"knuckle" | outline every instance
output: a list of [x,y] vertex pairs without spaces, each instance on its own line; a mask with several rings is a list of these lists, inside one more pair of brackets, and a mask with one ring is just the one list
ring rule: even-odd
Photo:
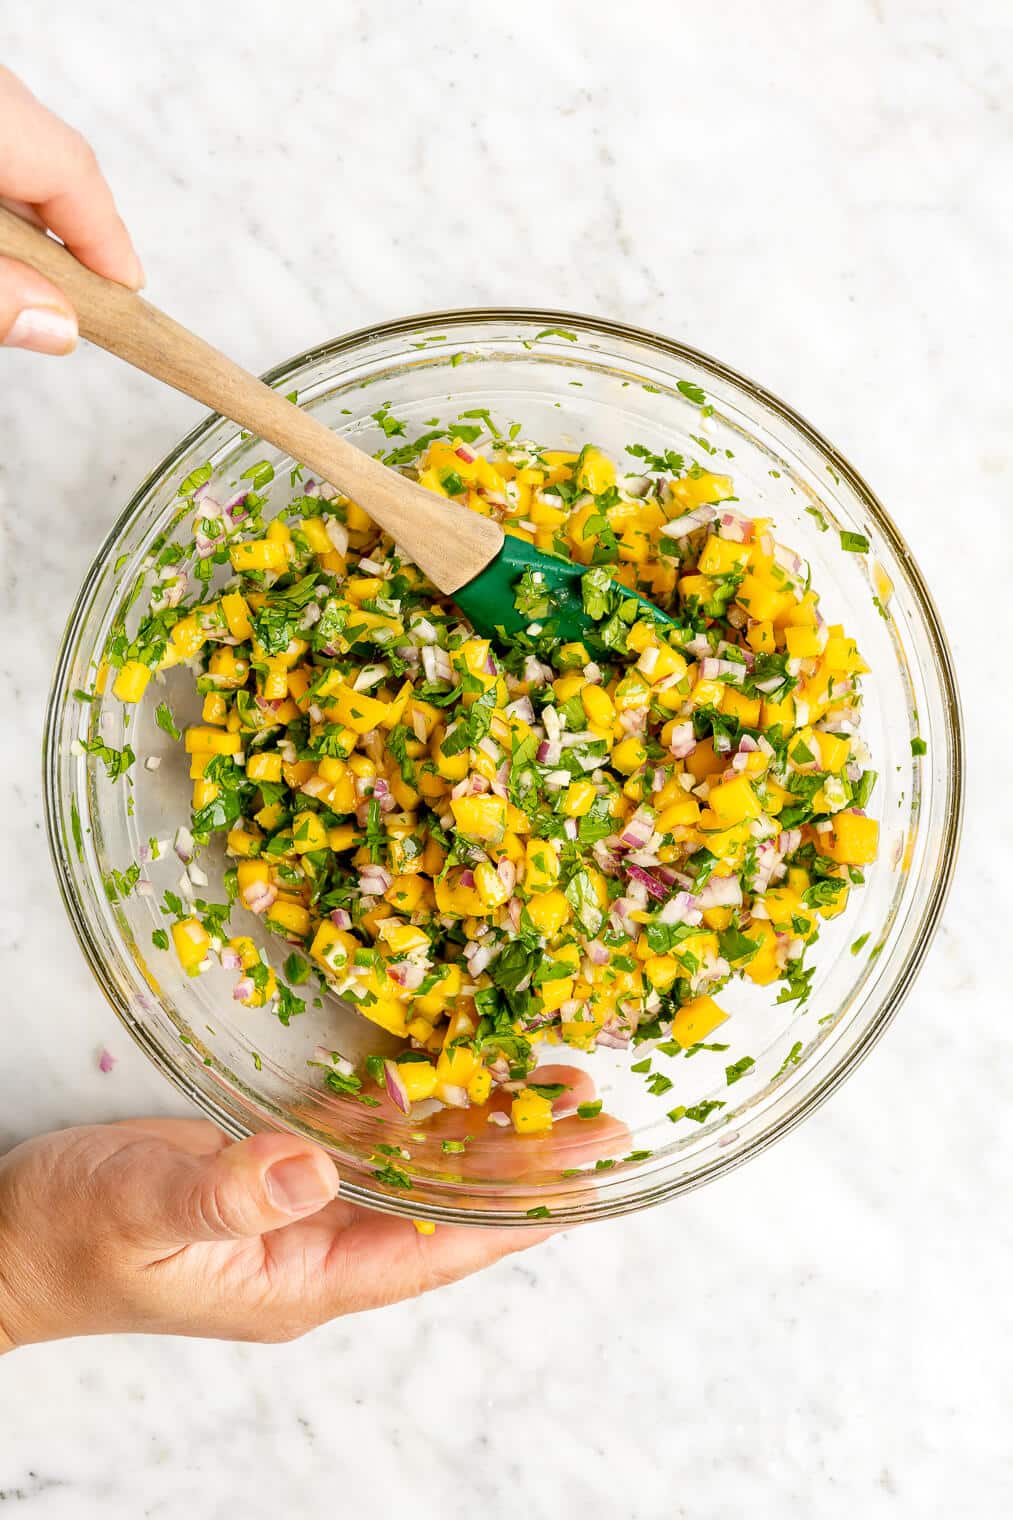
[[221,1179],[212,1177],[200,1190],[197,1196],[197,1207],[200,1223],[215,1234],[228,1234],[235,1233],[238,1223],[236,1207],[228,1189],[224,1185]]
[[86,138],[79,132],[72,128],[69,146],[71,159],[78,172],[89,175],[98,172],[98,161],[94,150]]

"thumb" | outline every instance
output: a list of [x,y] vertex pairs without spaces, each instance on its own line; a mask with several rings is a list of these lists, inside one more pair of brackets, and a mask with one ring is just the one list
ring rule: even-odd
[[42,353],[59,355],[69,353],[77,344],[78,328],[76,313],[67,299],[57,287],[25,264],[5,257],[0,259],[0,344],[27,349]]
[[152,1150],[150,1142],[138,1142],[134,1161],[120,1181],[121,1218],[126,1213],[134,1229],[149,1242],[177,1246],[205,1241],[255,1237],[317,1212],[336,1196],[340,1183],[335,1165],[322,1149],[290,1135],[260,1134],[203,1157],[165,1146]]

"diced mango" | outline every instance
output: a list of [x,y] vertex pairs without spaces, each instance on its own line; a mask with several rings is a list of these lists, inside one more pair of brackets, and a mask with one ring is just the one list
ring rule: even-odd
[[117,675],[113,687],[113,696],[126,703],[137,703],[142,697],[151,677],[151,668],[139,661],[129,661],[122,666]]
[[507,816],[505,800],[494,795],[482,795],[452,799],[451,806],[456,828],[473,839],[491,842],[499,842],[505,833]]
[[701,995],[683,1004],[674,1017],[671,1027],[672,1036],[684,1049],[703,1040],[725,1021],[728,1016],[709,995]]
[[548,1132],[552,1126],[552,1105],[550,1100],[545,1098],[526,1087],[514,1097],[511,1106],[511,1118],[515,1131],[519,1134],[534,1134]]
[[828,848],[821,843],[821,847],[835,860],[844,865],[862,866],[874,862],[878,852],[879,825],[877,821],[853,811],[844,811],[834,815],[832,841]]

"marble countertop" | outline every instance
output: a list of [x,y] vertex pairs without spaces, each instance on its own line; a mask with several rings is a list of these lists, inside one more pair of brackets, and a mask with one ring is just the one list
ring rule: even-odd
[[[94,142],[147,264],[151,297],[257,371],[321,339],[377,319],[444,306],[525,303],[597,312],[670,333],[718,355],[792,401],[855,460],[896,516],[936,594],[959,664],[972,768],[964,853],[945,921],[901,1018],[849,1084],[792,1138],[718,1184],[664,1209],[565,1236],[429,1299],[336,1324],[282,1348],[121,1337],[34,1348],[0,1362],[0,1502],[27,1520],[343,1513],[637,1520],[998,1515],[1013,1503],[1009,1445],[1012,1224],[1003,1200],[1013,1136],[1003,874],[1013,835],[992,755],[1010,754],[1011,718],[994,700],[1001,655],[981,658],[982,596],[1009,585],[1013,364],[1008,343],[1013,259],[1013,29],[1001,1],[803,5],[792,0],[677,7],[653,0],[593,8],[576,0],[518,0],[501,13],[463,3],[279,7],[248,0],[162,8],[53,0],[44,31],[24,7],[0,21],[4,60]],[[55,891],[41,828],[39,753],[44,700],[64,618],[92,553],[135,484],[199,415],[196,406],[86,348],[70,361],[0,357],[0,506],[3,532],[0,649],[6,790],[0,944],[6,1004],[0,1026],[0,1147],[46,1127],[180,1105],[111,1017],[81,960]],[[102,1043],[118,1058],[112,1075],[96,1069]]]

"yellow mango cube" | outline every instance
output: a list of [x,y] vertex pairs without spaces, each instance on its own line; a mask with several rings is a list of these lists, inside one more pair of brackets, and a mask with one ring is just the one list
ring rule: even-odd
[[536,894],[527,905],[527,911],[538,932],[550,940],[570,918],[570,906],[562,891],[554,889]]
[[175,951],[183,969],[189,977],[196,975],[210,948],[210,936],[196,917],[187,917],[173,924],[171,932]]
[[233,569],[238,572],[253,571],[277,571],[286,567],[288,562],[286,545],[276,539],[261,539],[233,544],[229,550],[229,554]]
[[238,592],[224,593],[221,599],[222,610],[231,636],[242,642],[249,640],[252,636],[253,629],[248,605],[243,595]]
[[227,755],[239,753],[242,748],[242,742],[238,734],[223,732],[214,727],[192,726],[186,730],[185,747],[187,753],[205,753]]
[[296,813],[293,822],[293,846],[297,853],[302,854],[327,848],[327,830],[318,813],[308,810],[304,810]]
[[762,806],[749,780],[743,776],[713,786],[707,799],[710,807],[724,825],[734,825],[745,820],[760,817]]
[[672,1021],[671,1030],[672,1037],[685,1049],[705,1039],[729,1017],[709,995],[701,995],[682,1005]]
[[507,819],[506,802],[493,794],[453,799],[451,804],[456,830],[478,840],[497,843],[503,838]]
[[832,843],[826,852],[840,864],[859,866],[870,864],[875,861],[878,851],[879,826],[877,821],[852,811],[845,811],[834,815],[833,824]]
[[519,1134],[534,1134],[548,1132],[552,1126],[552,1106],[551,1101],[526,1088],[514,1097],[511,1106],[511,1118],[515,1131]]
[[132,704],[139,702],[150,680],[152,670],[140,661],[127,661],[119,671],[113,684],[113,695],[121,701]]

